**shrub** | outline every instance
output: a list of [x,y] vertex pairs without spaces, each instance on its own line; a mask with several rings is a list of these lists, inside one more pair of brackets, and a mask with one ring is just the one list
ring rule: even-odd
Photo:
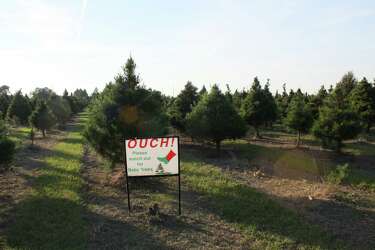
[[7,138],[3,138],[1,139],[0,140],[0,169],[2,168],[6,168],[13,159],[13,158],[15,151],[15,143],[9,139]]
[[339,165],[327,175],[326,180],[330,183],[338,185],[338,184],[342,184],[349,176],[350,172],[350,168],[348,164],[347,163],[343,165]]
[[8,138],[7,137],[7,129],[4,120],[0,119],[0,170],[5,169],[9,167],[9,163],[12,161],[15,151],[15,143]]

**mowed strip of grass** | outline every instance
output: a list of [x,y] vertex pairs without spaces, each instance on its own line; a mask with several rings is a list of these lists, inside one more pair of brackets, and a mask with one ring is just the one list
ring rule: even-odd
[[184,153],[182,173],[183,177],[183,184],[187,185],[195,191],[201,193],[203,197],[207,197],[207,201],[211,210],[227,222],[232,223],[246,234],[246,236],[255,249],[344,249],[343,243],[336,241],[317,226],[311,225],[304,221],[296,214],[292,211],[283,207],[265,195],[248,186],[239,183],[235,180],[222,172],[219,167],[202,163],[203,161],[192,154],[188,153]]
[[83,217],[85,210],[80,194],[83,182],[79,174],[82,154],[83,150],[82,139],[80,132],[83,120],[82,115],[76,124],[72,125],[66,137],[58,143],[51,149],[53,152],[51,156],[45,158],[42,163],[35,176],[28,176],[32,184],[33,190],[30,197],[19,203],[15,209],[15,217],[8,227],[6,234],[8,248],[23,249],[85,249],[87,242],[87,226]]

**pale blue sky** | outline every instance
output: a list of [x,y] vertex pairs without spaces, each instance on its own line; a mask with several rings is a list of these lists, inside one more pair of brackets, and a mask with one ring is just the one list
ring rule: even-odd
[[375,1],[302,1],[235,1],[214,0],[188,1],[123,1],[81,0],[59,1],[25,0],[0,0],[0,84],[10,85],[13,92],[20,88],[27,93],[36,87],[48,86],[61,94],[64,88],[71,90],[80,86],[91,91],[96,87],[103,88],[115,75],[130,54],[135,58],[143,83],[147,86],[171,94],[178,94],[188,79],[200,88],[204,83],[207,87],[217,82],[223,89],[228,82],[233,90],[248,87],[254,77],[258,76],[263,82],[270,77],[272,90],[280,89],[285,81],[288,88],[301,88],[305,91],[316,92],[321,84],[329,85],[337,82],[345,72],[352,70],[358,78],[365,76],[372,80],[375,76]]

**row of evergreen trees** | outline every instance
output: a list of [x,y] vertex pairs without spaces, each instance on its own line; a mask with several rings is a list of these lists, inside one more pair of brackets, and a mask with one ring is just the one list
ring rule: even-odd
[[87,139],[99,153],[115,162],[122,159],[122,139],[150,135],[155,136],[164,134],[168,132],[168,127],[172,126],[185,134],[197,139],[209,140],[215,143],[218,149],[222,140],[240,138],[246,134],[249,126],[254,128],[256,137],[261,137],[261,127],[271,127],[275,123],[280,123],[298,134],[297,144],[299,144],[301,134],[311,132],[322,141],[323,146],[340,149],[344,140],[356,137],[361,131],[368,132],[375,120],[375,85],[368,82],[365,78],[358,82],[351,72],[345,75],[335,87],[331,87],[327,92],[323,86],[316,95],[309,95],[300,90],[287,92],[285,86],[283,93],[274,95],[269,90],[269,80],[263,87],[256,77],[249,90],[231,92],[228,85],[224,94],[215,84],[208,92],[204,86],[200,91],[189,81],[177,97],[168,97],[155,90],[149,89],[140,84],[140,79],[135,71],[136,65],[133,59],[129,58],[123,69],[122,73],[117,75],[113,81],[108,83],[102,93],[96,93],[89,107],[89,115],[84,134]]
[[27,95],[23,95],[21,91],[17,91],[14,95],[10,94],[8,86],[4,85],[0,87],[0,165],[4,166],[8,165],[11,158],[14,152],[14,143],[9,140],[8,135],[9,132],[8,127],[21,125],[26,126],[30,125],[31,129],[30,137],[33,140],[35,134],[33,129],[35,128],[41,131],[44,138],[46,134],[46,131],[56,125],[62,128],[74,112],[75,113],[83,109],[89,103],[89,97],[86,90],[77,89],[75,92],[70,94],[65,90],[63,96],[58,95],[48,88],[38,88],[33,91],[30,99]]
[[[304,94],[299,88],[295,93],[292,89],[288,94],[284,85],[282,94],[277,93],[274,97],[269,90],[269,79],[262,89],[259,79],[255,78],[249,90],[236,91],[232,94],[228,86],[224,96],[246,123],[254,128],[256,137],[260,137],[259,127],[271,127],[274,122],[280,123],[290,130],[297,132],[297,146],[299,145],[301,134],[311,132],[322,141],[323,146],[340,150],[343,140],[355,138],[360,132],[369,133],[371,127],[375,122],[375,84],[370,84],[366,78],[358,82],[351,71],[342,77],[341,81],[327,91],[323,85],[316,95]],[[189,112],[195,113],[195,108],[207,93],[205,86],[199,91],[189,81],[177,97],[170,101],[169,115],[171,124],[176,128],[185,133],[202,138],[203,134],[198,134],[189,128]],[[222,95],[215,85],[208,95]],[[203,115],[198,120],[207,117]],[[232,127],[239,130],[237,126]]]

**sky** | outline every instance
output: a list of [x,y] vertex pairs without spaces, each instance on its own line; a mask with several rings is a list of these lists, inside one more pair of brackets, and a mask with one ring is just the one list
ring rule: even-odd
[[366,77],[372,81],[375,77],[375,1],[319,0],[274,0],[226,0],[152,1],[140,0],[136,1],[68,0],[61,1],[25,0],[0,0],[0,85],[5,84],[11,87],[12,93],[21,88],[24,93],[28,93],[37,87],[48,87],[61,94],[66,87],[70,92],[77,88],[85,88],[90,92],[96,87],[101,89],[121,71],[121,67],[131,54],[137,64],[137,71],[145,85],[169,95],[177,95],[189,79],[199,88],[217,84],[224,90],[227,83],[232,90],[249,88],[255,75],[264,83],[270,78],[271,91],[281,90],[284,82],[288,89],[292,88],[315,93],[323,83],[326,87],[337,82],[348,71],[353,71],[358,78]]

